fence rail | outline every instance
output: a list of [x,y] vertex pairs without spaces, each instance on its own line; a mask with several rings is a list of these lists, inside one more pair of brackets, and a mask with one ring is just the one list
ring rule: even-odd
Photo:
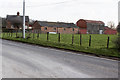
[[[53,42],[62,43],[74,45],[84,46],[87,47],[102,48],[110,48],[114,46],[113,40],[115,37],[115,35],[112,35],[110,39],[110,35],[108,38],[108,35],[97,35],[99,34],[94,35],[90,34],[92,35],[86,34],[87,35],[81,34],[59,34],[61,33],[55,34],[49,34],[49,32],[45,33],[40,31],[41,30],[26,30],[26,39],[36,39],[40,41],[42,40],[45,41]],[[5,38],[3,37],[16,38],[22,38],[22,30],[6,29],[4,29],[2,33],[2,37]]]

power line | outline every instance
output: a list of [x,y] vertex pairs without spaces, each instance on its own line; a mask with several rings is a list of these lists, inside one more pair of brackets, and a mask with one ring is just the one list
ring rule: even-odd
[[68,3],[73,1],[77,1],[75,0],[66,0],[68,1],[56,2],[56,3],[44,4],[32,6],[25,6],[28,7],[36,7],[47,6],[51,6],[63,4]]

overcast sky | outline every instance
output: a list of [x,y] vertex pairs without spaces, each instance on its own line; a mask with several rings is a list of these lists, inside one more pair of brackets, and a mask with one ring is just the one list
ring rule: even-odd
[[[100,20],[105,22],[107,26],[107,22],[112,21],[117,25],[118,21],[118,1],[120,0],[26,0],[26,15],[30,17],[30,18],[35,20],[50,21],[68,22],[71,22],[76,23],[79,19],[96,20]],[[0,16],[2,17],[6,17],[7,13],[9,15],[16,15],[16,14],[18,10],[21,14],[21,16],[23,12],[22,9],[23,5],[22,1],[24,0],[0,0]]]

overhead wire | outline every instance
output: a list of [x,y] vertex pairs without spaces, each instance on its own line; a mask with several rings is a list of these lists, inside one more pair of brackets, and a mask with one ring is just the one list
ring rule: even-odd
[[47,6],[51,6],[63,4],[68,3],[73,1],[77,1],[75,0],[68,0],[66,1],[57,2],[53,3],[45,4],[36,5],[32,6],[34,5],[26,6],[27,7],[36,7]]

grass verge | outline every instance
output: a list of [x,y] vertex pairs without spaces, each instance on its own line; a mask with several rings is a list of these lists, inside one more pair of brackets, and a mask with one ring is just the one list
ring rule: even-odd
[[32,38],[28,39],[17,38],[11,37],[13,38],[9,37],[3,37],[5,38],[1,38],[3,39],[15,41],[20,42],[32,44],[41,46],[48,47],[56,48],[66,50],[72,51],[80,53],[80,52],[84,52],[80,54],[84,54],[84,53],[96,56],[109,58],[113,59],[117,59],[120,58],[120,54],[119,56],[120,53],[120,52],[119,52],[114,48],[108,48],[110,49],[104,48],[97,48],[87,47],[76,45],[61,43],[55,42],[45,41],[41,41],[37,39],[30,39]]

